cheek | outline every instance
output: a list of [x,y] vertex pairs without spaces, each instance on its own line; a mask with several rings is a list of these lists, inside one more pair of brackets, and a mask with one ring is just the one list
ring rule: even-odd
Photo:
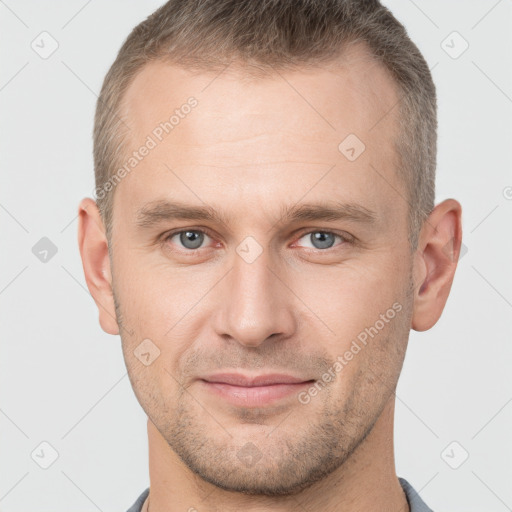
[[114,263],[115,273],[115,283],[116,295],[125,320],[141,335],[147,337],[153,336],[157,339],[165,339],[167,334],[180,320],[197,300],[197,296],[201,291],[196,283],[185,277],[181,270],[173,270],[163,265],[150,265],[142,258],[132,258],[120,258]]
[[303,273],[294,285],[294,292],[312,312],[309,321],[316,323],[323,334],[325,340],[332,340],[331,347],[338,352],[345,350],[347,345],[362,332],[380,319],[380,315],[385,313],[400,299],[403,285],[396,274],[382,270],[382,266],[361,265],[355,262],[342,267],[334,268],[327,272]]
[[[179,377],[179,363],[194,341],[199,335],[199,329],[208,318],[204,313],[201,302],[208,293],[208,281],[203,277],[191,279],[190,274],[174,270],[171,276],[168,268],[133,270],[133,264],[123,270],[119,264],[119,277],[116,281],[116,296],[126,329],[133,331],[133,335],[123,334],[123,347],[125,358],[135,374],[140,377],[142,387],[148,378],[156,386],[174,390],[175,382],[171,376]],[[147,351],[142,343],[148,344],[149,352],[159,355],[147,370],[133,354]]]

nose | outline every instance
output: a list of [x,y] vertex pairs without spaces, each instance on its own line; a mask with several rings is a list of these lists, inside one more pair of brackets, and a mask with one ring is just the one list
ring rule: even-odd
[[283,281],[278,272],[271,268],[271,262],[267,252],[263,252],[257,259],[249,263],[235,253],[233,267],[224,281],[220,298],[221,304],[216,313],[215,327],[218,334],[223,337],[232,339],[247,347],[256,347],[272,336],[286,338],[293,334],[296,324],[293,306],[293,295]]

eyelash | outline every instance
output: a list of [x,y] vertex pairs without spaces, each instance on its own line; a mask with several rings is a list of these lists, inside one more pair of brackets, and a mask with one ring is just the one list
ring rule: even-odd
[[[302,238],[306,235],[319,232],[322,233],[331,234],[343,241],[339,244],[325,249],[305,248],[311,251],[325,253],[337,249],[335,248],[347,244],[354,244],[355,238],[345,233],[343,234],[332,231],[317,229],[301,232],[299,233],[298,239]],[[216,238],[210,230],[203,228],[199,229],[193,228],[188,228],[186,229],[181,229],[166,233],[163,237],[162,243],[167,243],[176,235],[190,231],[204,234],[213,239]],[[206,249],[206,247],[202,247],[195,249],[189,249],[185,248],[181,249],[183,252],[191,254],[196,253],[202,249]]]

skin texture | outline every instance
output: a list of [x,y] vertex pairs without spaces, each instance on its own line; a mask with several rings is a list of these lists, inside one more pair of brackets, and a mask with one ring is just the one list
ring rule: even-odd
[[[79,244],[87,285],[98,306],[100,325],[108,333],[121,336],[124,357],[133,389],[148,418],[151,487],[148,510],[253,511],[323,510],[409,510],[396,476],[393,451],[394,394],[411,329],[429,330],[441,315],[452,284],[461,243],[461,206],[452,198],[438,204],[421,230],[417,251],[411,252],[407,239],[407,202],[404,184],[396,177],[393,138],[397,130],[397,89],[385,70],[357,46],[333,64],[251,78],[242,65],[234,63],[222,72],[191,72],[167,63],[150,63],[135,79],[127,92],[123,117],[130,128],[129,148],[138,149],[154,129],[192,96],[198,103],[115,188],[111,256],[96,203],[87,197],[79,205]],[[259,407],[233,405],[208,390],[201,379],[214,372],[236,372],[251,376],[280,372],[325,384],[324,374],[342,357],[342,369],[305,404],[295,394]],[[374,214],[373,224],[352,219],[287,221],[282,215],[286,207],[335,201],[360,205]],[[138,213],[151,202],[165,200],[212,208],[223,215],[222,221],[164,219],[150,226],[137,225]],[[337,148],[348,134],[356,134],[367,148],[355,161],[349,161]],[[207,231],[200,249],[186,249],[179,234],[169,237],[170,231]],[[133,353],[145,338],[159,348],[159,356],[146,366]],[[345,355],[359,335],[373,325],[379,331],[349,359]],[[261,254],[249,264],[237,250],[252,236]],[[333,233],[331,248],[316,248],[310,233]]]

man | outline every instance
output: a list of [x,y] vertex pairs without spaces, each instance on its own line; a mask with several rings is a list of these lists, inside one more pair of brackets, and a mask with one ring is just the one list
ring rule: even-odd
[[79,206],[79,245],[88,287],[97,305],[102,330],[121,337],[124,358],[135,394],[148,417],[150,484],[130,510],[161,511],[430,511],[407,481],[396,476],[393,451],[394,395],[410,332],[430,329],[441,315],[452,284],[461,243],[461,205],[451,198],[434,206],[436,151],[436,94],[428,66],[397,20],[376,0],[221,0],[170,0],[132,31],[107,75],[98,101],[94,134],[96,201],[86,197]]

